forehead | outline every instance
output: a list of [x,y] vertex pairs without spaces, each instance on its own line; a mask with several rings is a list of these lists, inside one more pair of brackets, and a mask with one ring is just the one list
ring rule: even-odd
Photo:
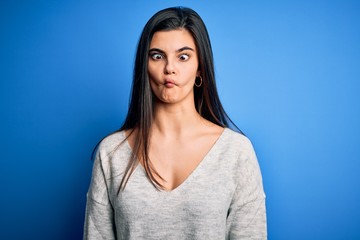
[[178,30],[163,31],[159,31],[154,33],[153,37],[150,44],[150,48],[157,48],[161,49],[165,51],[175,51],[185,46],[190,47],[194,49],[196,49],[196,45],[194,39],[189,31],[185,29],[176,29]]

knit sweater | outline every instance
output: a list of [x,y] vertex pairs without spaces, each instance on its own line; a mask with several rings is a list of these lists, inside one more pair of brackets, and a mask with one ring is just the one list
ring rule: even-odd
[[157,239],[176,240],[187,239],[205,240],[214,239],[267,239],[265,200],[261,175],[257,159],[251,143],[246,137],[232,130],[226,128],[196,168],[181,185],[170,191],[158,190],[148,180],[144,169],[140,163],[130,177],[124,191],[117,192],[132,151],[123,132],[113,134],[104,139],[100,145],[94,162],[91,182],[87,196],[87,201],[84,232],[84,239]]

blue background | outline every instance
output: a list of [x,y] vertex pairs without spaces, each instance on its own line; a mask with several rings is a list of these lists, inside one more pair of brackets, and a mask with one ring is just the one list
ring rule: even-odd
[[360,239],[360,93],[360,3],[356,1],[260,1],[253,0],[233,1],[212,1],[139,0],[135,1],[0,1],[0,108],[1,156],[0,179],[0,239],[81,239],[84,218],[85,198],[91,174],[91,152],[96,143],[108,133],[119,128],[124,119],[127,109],[136,44],[144,24],[155,12],[166,7],[180,5],[192,7],[200,14],[207,25],[212,41],[219,92],[226,110],[233,120],[253,141],[261,166],[267,198],[268,228],[269,239]]

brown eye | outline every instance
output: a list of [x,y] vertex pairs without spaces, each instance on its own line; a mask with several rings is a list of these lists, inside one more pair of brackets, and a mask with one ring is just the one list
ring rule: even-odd
[[149,56],[154,60],[159,60],[163,59],[163,58],[162,54],[158,53],[154,53]]
[[183,61],[187,61],[189,59],[189,55],[187,54],[181,54],[179,57],[180,60]]

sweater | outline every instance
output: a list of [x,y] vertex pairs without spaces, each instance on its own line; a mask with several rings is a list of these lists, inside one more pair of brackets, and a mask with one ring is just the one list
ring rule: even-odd
[[84,230],[84,240],[117,239],[164,239],[168,240],[235,239],[267,239],[265,197],[259,165],[252,145],[247,137],[228,128],[226,128],[209,151],[199,164],[183,183],[171,191],[157,190],[146,177],[146,173],[142,165],[138,164],[131,176],[124,190],[119,192],[120,183],[129,160],[132,150],[125,136],[124,131],[118,132],[107,137],[102,141],[98,149],[94,163],[91,181],[87,196]]

